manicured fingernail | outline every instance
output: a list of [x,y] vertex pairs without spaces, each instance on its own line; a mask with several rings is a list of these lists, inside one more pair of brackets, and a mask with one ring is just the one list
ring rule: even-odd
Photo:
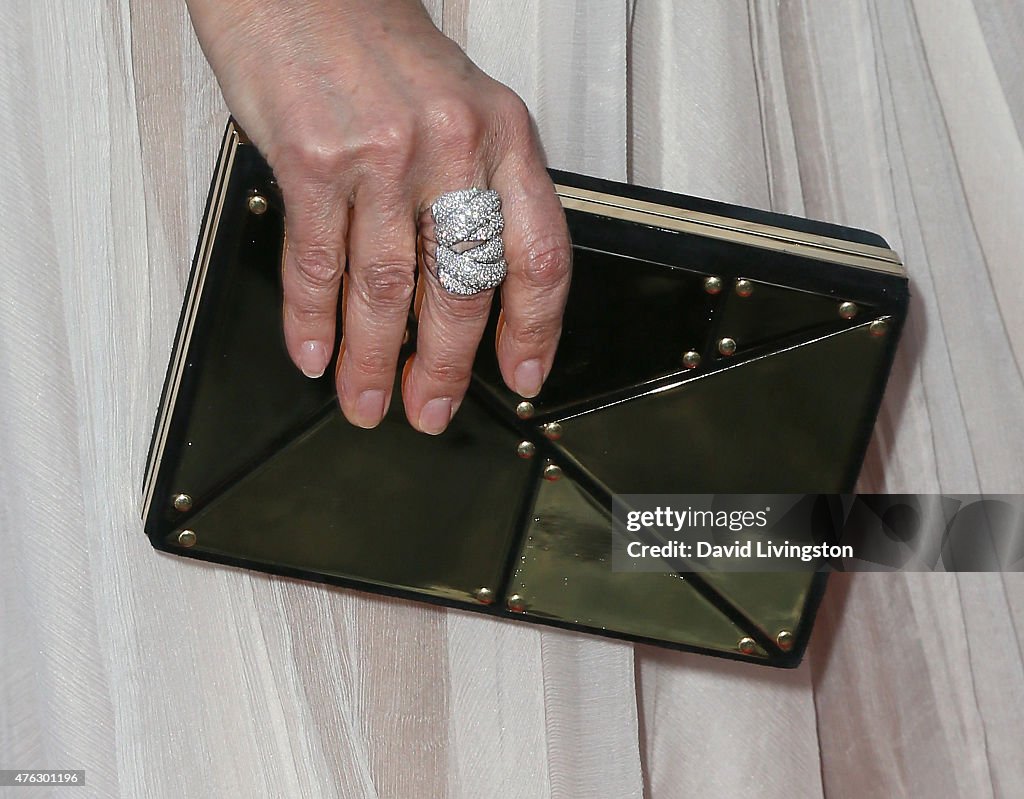
[[310,340],[302,343],[299,354],[299,365],[304,375],[310,378],[318,378],[322,376],[329,360],[329,353],[322,342]]
[[448,398],[435,398],[427,403],[422,410],[419,419],[419,427],[422,432],[432,435],[440,434],[445,430],[452,418],[452,400]]
[[384,414],[385,392],[381,390],[366,390],[360,394],[357,399],[354,411],[355,418],[354,423],[363,428],[375,428],[381,421]]
[[541,362],[535,358],[519,363],[514,372],[515,389],[518,394],[526,398],[533,398],[540,392],[543,381],[543,368]]

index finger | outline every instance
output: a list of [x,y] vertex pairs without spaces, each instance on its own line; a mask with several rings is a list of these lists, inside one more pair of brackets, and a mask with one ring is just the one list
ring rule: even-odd
[[501,194],[505,223],[504,237],[508,274],[502,286],[503,325],[498,332],[496,346],[499,365],[506,384],[520,396],[531,398],[538,394],[551,369],[561,331],[562,317],[571,279],[571,246],[563,209],[538,153],[530,152],[524,155],[509,155],[491,177],[491,186]]

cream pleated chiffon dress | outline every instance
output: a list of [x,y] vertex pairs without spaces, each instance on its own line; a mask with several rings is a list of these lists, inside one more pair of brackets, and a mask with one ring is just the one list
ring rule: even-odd
[[[507,622],[174,558],[151,550],[137,514],[146,451],[226,109],[180,3],[133,0],[3,0],[0,50],[0,768],[87,769],[86,797],[399,797],[403,799],[595,797],[1012,797],[1024,795],[1024,583],[1015,575],[862,575],[832,582],[807,659],[797,671],[778,671]],[[914,291],[911,315],[859,488],[865,492],[1021,492],[1024,488],[1024,246],[1024,5],[1007,0],[431,0],[434,19],[488,72],[517,90],[533,109],[551,166],[876,230],[904,255]]]

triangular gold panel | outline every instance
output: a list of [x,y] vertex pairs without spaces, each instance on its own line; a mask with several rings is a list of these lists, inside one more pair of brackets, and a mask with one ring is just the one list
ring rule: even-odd
[[608,632],[657,641],[665,641],[726,653],[735,652],[739,641],[750,635],[753,624],[739,625],[694,586],[691,577],[677,574],[667,567],[664,572],[612,571],[610,565],[611,515],[570,477],[563,477],[555,481],[546,481],[540,488],[509,590],[511,596],[517,596],[527,615],[554,619]]

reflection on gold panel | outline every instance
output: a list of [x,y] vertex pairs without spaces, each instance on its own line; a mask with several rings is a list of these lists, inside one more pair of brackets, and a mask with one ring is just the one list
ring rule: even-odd
[[720,612],[684,578],[667,569],[663,573],[611,571],[611,515],[567,476],[544,484],[540,488],[509,592],[522,598],[526,614],[568,622],[592,628],[726,652],[736,651],[738,644],[748,633]]

